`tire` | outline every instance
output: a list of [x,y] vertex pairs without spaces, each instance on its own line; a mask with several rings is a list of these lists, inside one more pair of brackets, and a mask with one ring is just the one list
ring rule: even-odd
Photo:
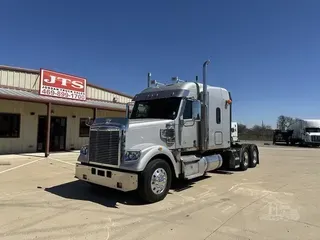
[[290,141],[290,145],[293,146],[295,145],[295,143],[294,139],[291,138],[293,137],[289,137]]
[[[171,186],[172,178],[172,172],[169,164],[165,160],[161,159],[155,159],[147,165],[142,173],[139,177],[139,187],[138,189],[140,197],[146,202],[151,203],[157,202],[163,200],[166,196]],[[152,181],[153,178],[156,181]],[[156,186],[160,183],[161,185]],[[164,182],[160,180],[166,181]]]
[[240,170],[242,171],[246,171],[248,169],[249,163],[249,158],[250,154],[249,152],[249,148],[246,144],[245,146],[243,146],[240,152]]
[[249,148],[249,168],[255,168],[256,166],[259,162],[259,154],[258,149],[256,145],[250,145]]

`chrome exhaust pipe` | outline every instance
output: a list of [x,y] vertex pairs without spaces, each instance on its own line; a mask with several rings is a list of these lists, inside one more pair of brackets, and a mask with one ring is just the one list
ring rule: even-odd
[[202,107],[203,111],[202,116],[203,116],[201,129],[202,129],[201,133],[202,139],[202,150],[204,151],[208,149],[208,129],[209,131],[208,122],[208,105],[207,100],[208,102],[207,85],[207,66],[209,65],[210,61],[211,60],[208,60],[204,62],[203,67],[203,108]]
[[151,73],[149,72],[147,76],[147,86],[150,87],[151,79]]

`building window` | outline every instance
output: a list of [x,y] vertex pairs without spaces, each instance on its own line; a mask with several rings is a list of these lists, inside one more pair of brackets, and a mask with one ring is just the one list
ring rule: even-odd
[[187,99],[185,106],[184,112],[183,115],[183,119],[192,119],[192,101],[188,100]]
[[90,127],[86,125],[86,123],[88,119],[86,118],[80,118],[79,136],[80,137],[89,137],[89,133]]
[[20,118],[21,118],[20,114],[0,113],[0,138],[19,138],[20,136]]
[[221,109],[220,108],[216,108],[216,123],[219,124],[221,123]]

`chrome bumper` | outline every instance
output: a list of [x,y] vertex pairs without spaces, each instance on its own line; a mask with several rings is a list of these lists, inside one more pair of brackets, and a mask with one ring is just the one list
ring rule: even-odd
[[138,188],[138,174],[134,173],[130,173],[111,170],[101,168],[97,167],[88,166],[77,163],[75,171],[75,177],[81,180],[111,188],[120,190],[125,192],[135,190]]

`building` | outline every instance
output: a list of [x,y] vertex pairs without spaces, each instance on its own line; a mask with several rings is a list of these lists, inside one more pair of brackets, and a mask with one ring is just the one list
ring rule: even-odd
[[45,156],[48,156],[50,151],[60,151],[80,149],[82,145],[88,143],[89,133],[89,127],[85,124],[88,117],[125,117],[126,103],[131,101],[132,97],[122,93],[87,83],[86,79],[66,74],[59,73],[47,70],[34,70],[5,66],[0,66],[0,154],[38,152],[45,152]]

